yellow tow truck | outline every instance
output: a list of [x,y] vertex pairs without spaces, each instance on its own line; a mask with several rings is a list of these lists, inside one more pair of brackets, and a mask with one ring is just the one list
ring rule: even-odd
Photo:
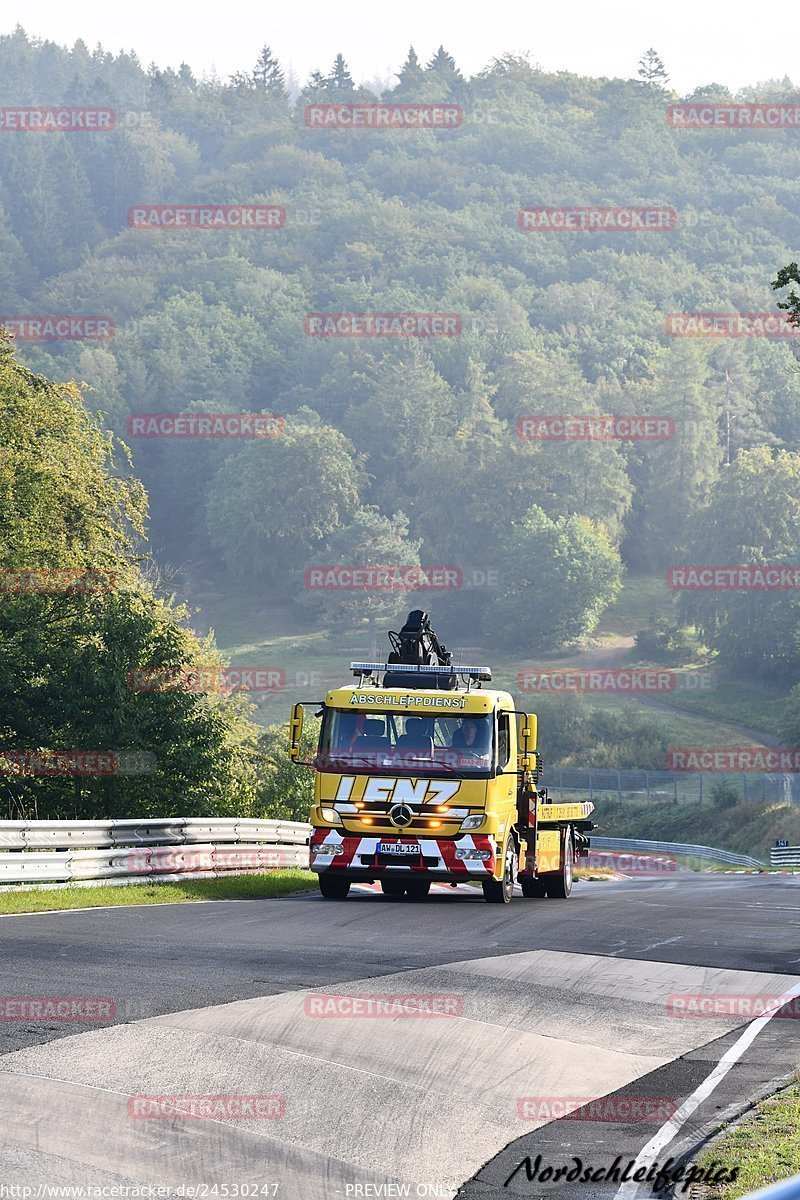
[[[289,757],[315,771],[314,801],[311,811],[310,868],[318,874],[320,891],[325,899],[345,899],[353,882],[378,882],[387,896],[424,899],[434,881],[456,884],[479,880],[487,903],[510,903],[517,881],[525,898],[567,899],[572,891],[575,863],[589,852],[591,802],[552,803],[541,781],[542,763],[537,747],[537,715],[518,711],[511,693],[483,688],[491,679],[490,668],[453,664],[451,652],[438,642],[426,612],[414,610],[399,633],[389,632],[392,651],[385,663],[352,662],[353,685],[329,691],[324,701],[296,703],[291,711]],[[317,751],[308,762],[302,759],[301,738],[307,706],[322,718]]]

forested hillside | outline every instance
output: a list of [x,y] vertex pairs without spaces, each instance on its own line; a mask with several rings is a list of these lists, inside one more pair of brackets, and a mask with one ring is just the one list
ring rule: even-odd
[[[379,97],[353,81],[342,56],[292,96],[269,49],[231,79],[197,79],[186,63],[165,71],[140,63],[134,54],[35,41],[19,30],[0,39],[0,106],[106,106],[114,111],[113,129],[64,133],[0,130],[0,319],[12,329],[25,316],[83,315],[103,318],[112,336],[51,340],[16,337],[17,361],[52,380],[84,383],[86,404],[132,451],[113,460],[114,480],[142,479],[150,500],[151,551],[161,572],[194,563],[223,590],[298,609],[298,621],[319,629],[379,628],[409,605],[406,591],[334,591],[308,587],[309,570],[325,564],[444,567],[493,585],[452,588],[446,598],[449,621],[463,636],[520,656],[553,651],[592,631],[628,572],[665,572],[674,565],[800,562],[800,372],[790,337],[676,337],[670,314],[776,312],[772,280],[796,255],[800,232],[800,147],[793,129],[680,129],[666,120],[671,102],[732,99],[713,82],[680,98],[656,75],[610,80],[546,73],[525,59],[506,55],[469,80],[443,48],[426,66],[411,51],[394,87]],[[793,682],[800,662],[800,607],[785,592],[690,596],[673,614],[733,670]],[[671,419],[675,435],[665,439],[545,441],[519,436],[521,418],[539,414],[627,414]],[[459,120],[443,128],[329,128],[309,123],[307,105],[377,101],[454,105]],[[142,413],[277,414],[273,436],[247,439],[137,437],[130,418]],[[655,207],[675,210],[665,227],[627,230],[520,228],[519,210],[554,206]],[[449,314],[458,319],[446,337],[322,337],[310,314]],[[167,205],[259,206],[286,213],[276,223],[244,229],[143,227],[131,211]],[[789,80],[755,86],[738,100],[798,100]],[[410,601],[428,608],[433,592],[421,590]]]

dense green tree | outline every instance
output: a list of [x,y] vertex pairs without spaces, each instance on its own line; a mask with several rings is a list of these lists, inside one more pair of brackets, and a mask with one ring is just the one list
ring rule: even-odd
[[443,96],[456,98],[460,96],[465,80],[454,59],[441,44],[427,65],[425,69],[431,80],[439,86]]
[[[216,677],[223,663],[210,638],[202,641],[188,628],[188,612],[156,594],[142,571],[142,541],[146,511],[145,491],[117,457],[113,440],[90,415],[74,385],[55,385],[17,364],[7,341],[0,338],[0,752],[106,751],[118,756],[114,768],[99,775],[40,775],[5,759],[0,774],[0,802],[12,816],[66,817],[148,815],[182,812],[252,811],[255,800],[254,731],[241,700],[171,688],[164,692],[138,691],[132,673],[142,669],[175,675],[190,666]],[[129,775],[131,755],[145,766]]]
[[[404,514],[397,512],[390,519],[372,508],[356,511],[351,522],[332,536],[307,565],[304,597],[308,598],[324,626],[336,630],[366,625],[371,636],[385,624],[393,621],[406,609],[409,594],[418,585],[424,586],[427,579],[420,570],[419,542],[408,540],[408,523]],[[354,575],[352,585],[348,577],[340,588],[327,582],[328,572],[319,580],[323,568],[341,566],[362,573],[361,578]],[[371,568],[386,568],[384,581],[364,575]]]
[[723,452],[720,442],[720,398],[712,383],[708,348],[687,341],[673,343],[656,365],[654,378],[643,394],[646,412],[674,421],[674,436],[662,441],[637,443],[632,453],[630,472],[636,489],[633,514],[625,547],[626,560],[642,569],[669,565],[686,546],[689,523],[716,478]]
[[277,59],[273,56],[269,46],[264,45],[261,50],[252,74],[253,83],[259,92],[273,100],[283,102],[287,100],[287,95],[284,74]]
[[370,493],[384,511],[392,511],[400,497],[406,495],[409,469],[425,447],[445,440],[454,434],[457,426],[456,402],[452,392],[420,348],[413,344],[405,352],[386,356],[379,366],[374,387],[367,398],[349,408],[344,420],[344,428],[359,451],[367,455],[367,469],[371,477]]
[[425,72],[418,58],[413,46],[411,46],[406,59],[397,77],[399,81],[391,93],[393,99],[398,100],[414,101],[420,94],[425,81]]
[[617,595],[621,581],[621,562],[604,529],[585,517],[549,519],[542,510],[533,507],[524,519],[508,530],[502,543],[503,559],[507,566],[490,613],[492,631],[503,645],[523,653],[538,653],[558,648],[591,632],[605,609]]
[[624,519],[631,505],[631,485],[627,476],[625,456],[620,442],[595,440],[555,441],[526,440],[531,436],[525,419],[533,417],[610,415],[639,412],[639,390],[606,383],[590,384],[567,354],[546,356],[534,350],[510,354],[498,368],[496,410],[509,419],[509,437],[513,437],[518,447],[525,446],[528,456],[517,463],[517,471],[523,471],[529,496],[526,507],[535,502],[551,516],[572,512],[602,521],[615,541],[620,541]]
[[249,440],[229,454],[212,479],[207,502],[206,519],[210,544],[217,550],[234,576],[284,592],[291,589],[291,572],[301,568],[310,552],[347,523],[358,507],[364,474],[359,460],[346,436],[309,413],[298,413],[279,437]]
[[639,61],[638,70],[639,79],[650,86],[664,87],[669,81],[669,76],[663,61],[655,49],[651,48],[644,52]]
[[[693,515],[690,527],[691,537],[685,561],[691,564],[714,566],[782,566],[796,570],[800,557],[800,455],[763,446],[741,452],[711,489],[707,503]],[[720,590],[686,591],[681,597],[681,614],[698,627],[705,642],[737,670],[790,677],[800,668],[800,605],[795,588],[742,590],[728,587]]]
[[338,53],[336,57],[330,74],[328,78],[328,91],[338,99],[346,99],[351,97],[355,90],[355,84],[342,54]]

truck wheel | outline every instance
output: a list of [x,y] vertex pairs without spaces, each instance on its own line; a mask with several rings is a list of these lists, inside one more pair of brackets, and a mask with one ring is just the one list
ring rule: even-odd
[[523,896],[527,898],[542,898],[546,895],[546,891],[544,883],[541,879],[535,879],[524,875],[520,880]]
[[409,899],[414,900],[422,900],[427,898],[429,894],[431,885],[430,881],[417,880],[419,881],[413,881],[406,885],[405,891]]
[[569,897],[573,887],[574,869],[574,852],[571,832],[567,829],[562,845],[563,862],[560,871],[549,876],[544,884],[548,897],[552,899],[565,899]]
[[482,882],[484,898],[489,903],[507,904],[511,901],[518,869],[517,854],[513,839],[509,836],[505,854],[503,876],[500,882],[492,878]]
[[341,900],[345,899],[348,895],[350,887],[350,881],[342,878],[325,874],[320,874],[318,878],[320,891],[324,899]]
[[405,883],[401,880],[395,879],[386,879],[379,881],[383,894],[392,897],[401,897],[405,893],[406,887]]

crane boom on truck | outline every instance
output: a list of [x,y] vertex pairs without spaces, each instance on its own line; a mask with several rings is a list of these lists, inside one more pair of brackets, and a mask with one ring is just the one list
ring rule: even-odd
[[589,852],[591,802],[553,803],[541,783],[542,761],[537,748],[537,714],[518,711],[511,693],[482,686],[492,681],[489,667],[454,664],[452,654],[439,642],[426,612],[413,610],[401,631],[388,633],[392,648],[386,662],[351,662],[354,684],[329,691],[317,714],[322,720],[316,752],[308,763],[302,759],[301,742],[306,704],[297,702],[291,711],[289,756],[294,763],[310,766],[316,774],[311,812],[310,863],[325,899],[345,899],[353,882],[379,882],[386,895],[423,899],[435,880],[455,884],[479,880],[486,902],[509,903],[517,881],[525,898],[567,899],[572,891],[575,863]]

